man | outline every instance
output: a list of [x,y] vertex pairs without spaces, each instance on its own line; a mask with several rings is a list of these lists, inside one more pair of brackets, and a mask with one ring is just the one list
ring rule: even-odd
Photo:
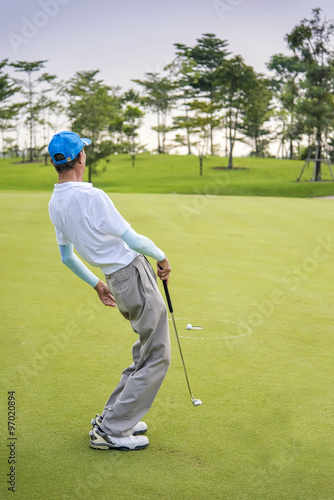
[[[119,213],[107,195],[102,191],[83,181],[86,159],[84,148],[92,142],[88,139],[82,139],[75,133],[64,131],[55,135],[49,145],[50,159],[58,174],[58,182],[55,186],[49,205],[50,218],[55,227],[57,240],[60,250],[62,262],[84,281],[95,288],[100,300],[107,306],[118,307],[123,316],[130,321],[132,328],[139,337],[132,349],[133,363],[122,372],[121,380],[109,398],[101,415],[92,420],[93,428],[90,432],[90,447],[99,449],[137,450],[147,447],[149,443],[148,437],[142,435],[147,431],[147,424],[139,421],[149,409],[167,372],[170,362],[170,345],[166,307],[157,285],[155,273],[144,255],[157,259],[157,273],[160,279],[168,281],[171,268],[168,260],[164,253],[149,239],[136,233]],[[98,279],[73,252],[73,245],[79,255],[91,265],[99,267],[105,276],[107,284]]]

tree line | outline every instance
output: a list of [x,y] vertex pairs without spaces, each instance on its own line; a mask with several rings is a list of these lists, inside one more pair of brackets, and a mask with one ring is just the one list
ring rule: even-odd
[[[316,158],[316,180],[321,180],[321,158],[327,150],[334,150],[334,54],[331,47],[334,25],[323,18],[321,9],[314,8],[310,19],[304,19],[284,37],[290,54],[274,54],[267,63],[268,74],[258,73],[238,55],[233,55],[228,48],[228,42],[210,33],[203,34],[192,47],[175,42],[175,57],[161,72],[147,72],[142,79],[134,79],[135,88],[123,92],[121,87],[108,85],[99,78],[99,70],[78,72],[66,82],[44,72],[47,61],[22,61],[10,62],[6,59],[0,62],[0,128],[2,135],[3,148],[15,153],[19,151],[19,137],[13,138],[13,130],[19,132],[18,124],[23,123],[29,137],[28,160],[33,161],[37,153],[45,148],[51,135],[59,128],[59,119],[65,116],[70,122],[73,131],[92,139],[92,147],[87,148],[88,163],[93,169],[98,160],[113,153],[129,153],[135,166],[136,154],[146,147],[141,143],[139,132],[146,111],[155,114],[156,152],[161,155],[183,145],[188,154],[196,154],[199,158],[201,176],[204,156],[222,153],[228,157],[228,168],[233,168],[234,146],[238,140],[250,146],[252,156],[261,157],[268,155],[270,144],[279,143],[280,155],[293,159],[301,155],[301,144],[307,140],[307,154],[313,153]],[[9,76],[7,68],[12,68],[15,76]],[[218,135],[224,141],[217,142]]]

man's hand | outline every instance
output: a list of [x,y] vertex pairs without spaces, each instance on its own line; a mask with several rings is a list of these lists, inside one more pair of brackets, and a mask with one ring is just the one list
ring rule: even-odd
[[157,262],[157,272],[158,276],[161,280],[166,281],[167,285],[169,284],[169,276],[172,269],[166,256],[165,259]]
[[113,296],[110,292],[110,291],[108,287],[105,283],[100,280],[99,280],[97,284],[94,288],[96,291],[100,300],[101,300],[103,304],[107,306],[116,307],[116,304]]

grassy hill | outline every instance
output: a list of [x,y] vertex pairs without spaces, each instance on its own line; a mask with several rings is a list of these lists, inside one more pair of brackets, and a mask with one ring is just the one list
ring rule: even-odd
[[[235,158],[233,170],[227,170],[227,158],[219,157],[209,157],[204,160],[203,176],[199,177],[199,165],[198,158],[193,156],[141,154],[137,156],[135,167],[131,167],[131,160],[129,155],[116,155],[100,162],[97,173],[93,177],[93,182],[95,186],[111,192],[130,193],[163,193],[231,195],[250,196],[310,197],[334,195],[334,182],[329,182],[330,177],[328,167],[323,167],[323,182],[317,183],[308,182],[312,175],[312,166],[306,169],[302,181],[297,184],[296,180],[303,165],[302,161],[250,158]],[[42,163],[26,164],[19,163],[15,160],[0,160],[0,190],[27,190],[50,191],[57,179],[55,171],[51,165],[46,166]]]

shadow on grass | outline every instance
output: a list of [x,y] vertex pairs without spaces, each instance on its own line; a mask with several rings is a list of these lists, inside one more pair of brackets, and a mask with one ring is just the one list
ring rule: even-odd
[[215,166],[213,167],[209,167],[210,169],[217,170],[226,170],[230,171],[243,170],[249,170],[249,168],[245,167],[235,167],[231,168],[224,166]]

